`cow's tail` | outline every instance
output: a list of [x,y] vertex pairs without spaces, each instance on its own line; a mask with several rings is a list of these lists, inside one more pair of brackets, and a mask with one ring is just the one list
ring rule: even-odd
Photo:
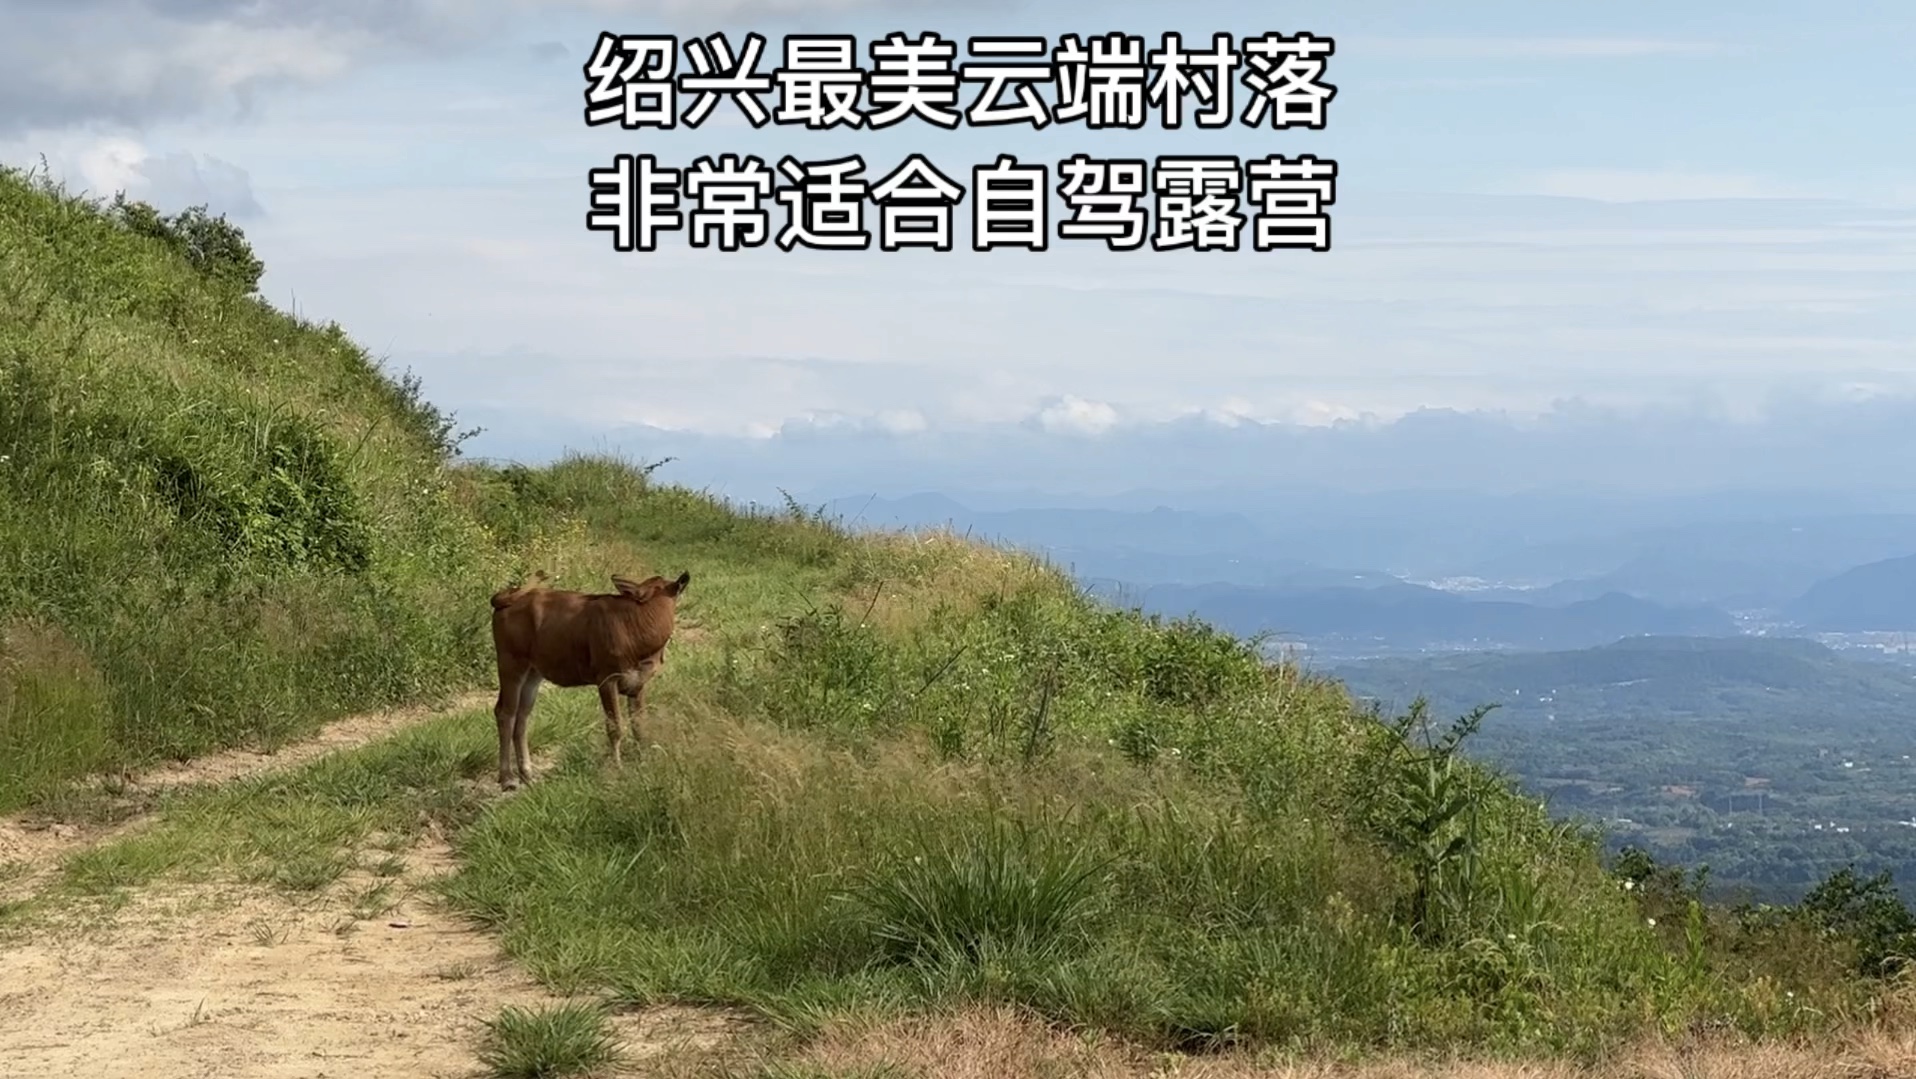
[[502,610],[523,596],[542,587],[548,578],[544,570],[534,572],[528,580],[520,585],[509,587],[493,593],[490,599],[491,607],[495,610]]

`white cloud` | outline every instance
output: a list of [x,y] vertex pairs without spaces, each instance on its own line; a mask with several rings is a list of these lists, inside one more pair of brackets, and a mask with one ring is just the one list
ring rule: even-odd
[[[53,139],[43,149],[49,174],[65,183],[69,190],[96,198],[108,198],[117,193],[152,203],[159,211],[173,213],[198,204],[240,222],[260,218],[264,213],[246,170],[217,157],[180,151],[156,152],[144,142],[126,137],[71,134]],[[0,149],[9,149],[0,160],[30,161],[32,155],[0,145]]]
[[1119,422],[1119,415],[1111,405],[1101,402],[1089,401],[1070,394],[1042,408],[1035,418],[1046,432],[1097,435],[1109,430]]
[[1505,187],[1501,193],[1529,194],[1588,199],[1604,202],[1629,202],[1744,199],[1803,199],[1820,197],[1816,191],[1764,177],[1742,174],[1671,169],[1661,170],[1587,168],[1547,170],[1525,178]]
[[888,409],[880,412],[876,418],[877,425],[886,431],[896,434],[918,433],[929,429],[929,421],[918,409]]
[[893,8],[928,5],[907,0],[575,0],[571,4],[550,0],[511,0],[522,10],[569,7],[599,13],[621,13],[640,12],[667,16],[734,17],[757,15],[785,15],[812,12],[836,12],[885,7]]
[[[1792,193],[1760,178],[1704,171],[1566,170],[1534,176],[1510,189],[1572,198],[1417,196],[1411,205],[1359,187],[1338,208],[1338,250],[1328,255],[1125,256],[1061,245],[1042,257],[931,256],[671,251],[621,256],[582,229],[582,170],[609,145],[547,111],[562,71],[502,76],[477,64],[378,74],[238,129],[143,133],[139,141],[61,136],[69,171],[98,192],[124,186],[143,197],[215,202],[251,198],[239,161],[253,170],[273,215],[247,232],[267,265],[266,295],[346,325],[361,342],[403,364],[439,352],[428,390],[453,408],[520,401],[539,413],[591,415],[688,431],[766,435],[795,420],[819,429],[934,433],[987,423],[1082,436],[1178,417],[1320,425],[1430,405],[1531,407],[1572,391],[1629,400],[1665,392],[1672,377],[1731,379],[1818,370],[1834,381],[1911,368],[1916,315],[1903,303],[1916,270],[1906,222],[1871,210],[1884,224],[1861,227],[1856,206],[1693,200]],[[427,85],[441,97],[431,119],[391,108],[391,93]],[[508,41],[506,64],[534,42],[576,38],[556,24]],[[469,357],[517,346],[543,355],[493,368]]]
[[[1529,409],[1573,391],[1599,401],[1653,398],[1679,380],[1763,381],[1811,370],[1834,382],[1916,369],[1916,313],[1902,303],[1916,270],[1903,230],[1842,227],[1855,209],[1816,203],[1696,203],[1683,206],[1498,198],[1456,200],[1444,216],[1397,215],[1389,201],[1371,200],[1347,232],[1364,236],[1326,259],[1130,260],[1058,252],[996,270],[986,259],[760,253],[620,257],[578,232],[576,184],[565,181],[493,189],[273,192],[275,216],[251,235],[268,267],[268,296],[347,325],[358,338],[406,363],[433,352],[429,392],[458,407],[518,396],[545,410],[598,399],[625,421],[714,433],[772,429],[795,417],[837,415],[874,427],[941,430],[1002,422],[1083,434],[1209,410],[1219,417],[1325,425],[1358,414],[1395,415],[1424,404]],[[545,355],[502,367],[470,358],[516,345]]]
[[139,166],[135,190],[128,192],[150,202],[163,211],[174,212],[195,205],[204,205],[215,214],[224,214],[240,222],[262,217],[265,212],[256,197],[246,170],[215,157],[175,152],[146,158]]
[[[518,19],[574,13],[643,15],[700,33],[715,32],[714,22],[753,16],[920,6],[923,0],[385,0],[379,4],[320,0],[262,3],[251,0],[70,0],[65,4],[9,4],[0,45],[0,137],[45,133],[92,123],[138,128],[155,121],[186,118],[213,110],[246,112],[259,92],[280,85],[320,84],[379,59],[398,56],[442,57],[493,38]],[[550,43],[533,47],[548,59]]]
[[114,137],[101,139],[79,146],[72,152],[71,163],[64,169],[59,158],[50,156],[49,163],[56,175],[76,177],[88,193],[104,197],[123,190],[129,191],[144,185],[143,167],[150,157],[145,147],[135,140]]
[[38,6],[8,13],[9,31],[0,38],[0,136],[56,130],[92,123],[137,126],[149,120],[184,117],[215,106],[244,109],[257,89],[275,82],[313,82],[337,77],[389,39],[374,28],[324,14],[325,8],[273,18],[274,8],[256,12],[212,4],[197,10],[163,9],[146,3],[96,0],[57,8]]
[[1353,39],[1351,50],[1390,55],[1466,59],[1515,58],[1623,58],[1721,53],[1729,47],[1721,43],[1654,38],[1605,37],[1513,37],[1473,36],[1469,37],[1430,37],[1364,40]]

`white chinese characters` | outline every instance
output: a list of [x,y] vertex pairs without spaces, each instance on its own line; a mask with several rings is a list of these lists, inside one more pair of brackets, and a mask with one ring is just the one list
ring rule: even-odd
[[[686,38],[601,32],[583,66],[585,124],[628,131],[700,129],[724,106],[754,130],[770,125],[836,132],[875,131],[916,123],[933,129],[1080,126],[1087,131],[1136,131],[1154,121],[1164,128],[1322,130],[1338,87],[1323,80],[1335,41],[1311,34],[1212,35],[1208,49],[1167,31],[1156,39],[1117,32],[1039,36],[973,36],[959,43],[932,32],[884,34],[863,44],[852,34],[790,34],[770,59],[765,36],[748,32],[736,46],[723,32]],[[665,168],[652,153],[616,154],[610,166],[591,169],[587,229],[609,233],[616,251],[656,251],[663,233],[680,232],[689,246],[730,252],[755,248],[834,250],[954,250],[962,211],[973,252],[1048,251],[1052,240],[1100,243],[1111,251],[1220,252],[1329,249],[1338,162],[1321,156],[1190,154],[1099,158],[1080,152],[1049,161],[1002,152],[954,177],[917,152],[887,168],[843,152],[814,161],[781,152],[774,168],[758,155],[706,153],[684,168]]]

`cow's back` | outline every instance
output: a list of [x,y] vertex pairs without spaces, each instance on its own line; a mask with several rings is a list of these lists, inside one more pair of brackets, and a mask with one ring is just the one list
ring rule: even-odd
[[515,602],[494,611],[492,620],[495,646],[503,658],[508,654],[531,667],[543,680],[562,687],[596,683],[591,664],[590,643],[594,620],[589,598],[579,592],[542,590],[519,597]]

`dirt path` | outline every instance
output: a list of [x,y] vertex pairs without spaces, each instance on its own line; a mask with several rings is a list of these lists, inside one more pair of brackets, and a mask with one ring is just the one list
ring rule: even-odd
[[[0,945],[0,1072],[11,1079],[97,1074],[151,1077],[468,1077],[482,1075],[476,1054],[485,1023],[507,1004],[532,1006],[559,1002],[505,957],[494,939],[442,908],[427,886],[455,866],[443,837],[433,832],[404,854],[406,866],[383,900],[368,907],[365,896],[381,882],[357,869],[316,897],[298,898],[265,886],[158,884],[141,889],[105,918],[84,911],[35,920],[30,937]],[[0,819],[0,864],[12,863],[0,896],[31,894],[50,878],[66,855],[131,833],[159,819],[159,793],[231,781],[306,763],[325,755],[370,744],[436,715],[486,708],[493,695],[473,692],[443,703],[347,717],[271,754],[241,748],[157,768],[116,785],[110,797],[124,815],[107,825],[51,823],[24,815]],[[658,1065],[728,1041],[736,1022],[719,1013],[689,1009],[658,1009],[613,1020],[627,1055],[620,1074],[649,1074]]]
[[0,818],[0,867],[7,871],[0,879],[0,902],[36,892],[67,854],[134,832],[158,819],[155,805],[163,792],[189,787],[221,783],[276,770],[295,767],[331,753],[366,745],[440,714],[488,707],[495,694],[476,690],[439,703],[350,716],[327,725],[314,736],[269,753],[241,747],[182,762],[170,762],[119,781],[110,794],[100,794],[112,823],[91,825],[74,822],[49,821],[28,813]]
[[[494,941],[442,909],[422,886],[453,866],[442,839],[430,836],[404,855],[408,864],[385,910],[357,906],[373,879],[361,870],[304,903],[268,889],[228,886],[145,889],[104,924],[81,919],[37,929],[31,942],[0,950],[0,1074],[21,1079],[98,1075],[181,1079],[361,1077],[471,1077],[483,1074],[476,1053],[487,1021],[506,1005],[532,1006],[558,1001],[505,959]],[[622,1074],[649,1074],[657,1066],[726,1041],[735,1023],[721,1014],[687,1009],[659,1009],[614,1020],[627,1055]]]

